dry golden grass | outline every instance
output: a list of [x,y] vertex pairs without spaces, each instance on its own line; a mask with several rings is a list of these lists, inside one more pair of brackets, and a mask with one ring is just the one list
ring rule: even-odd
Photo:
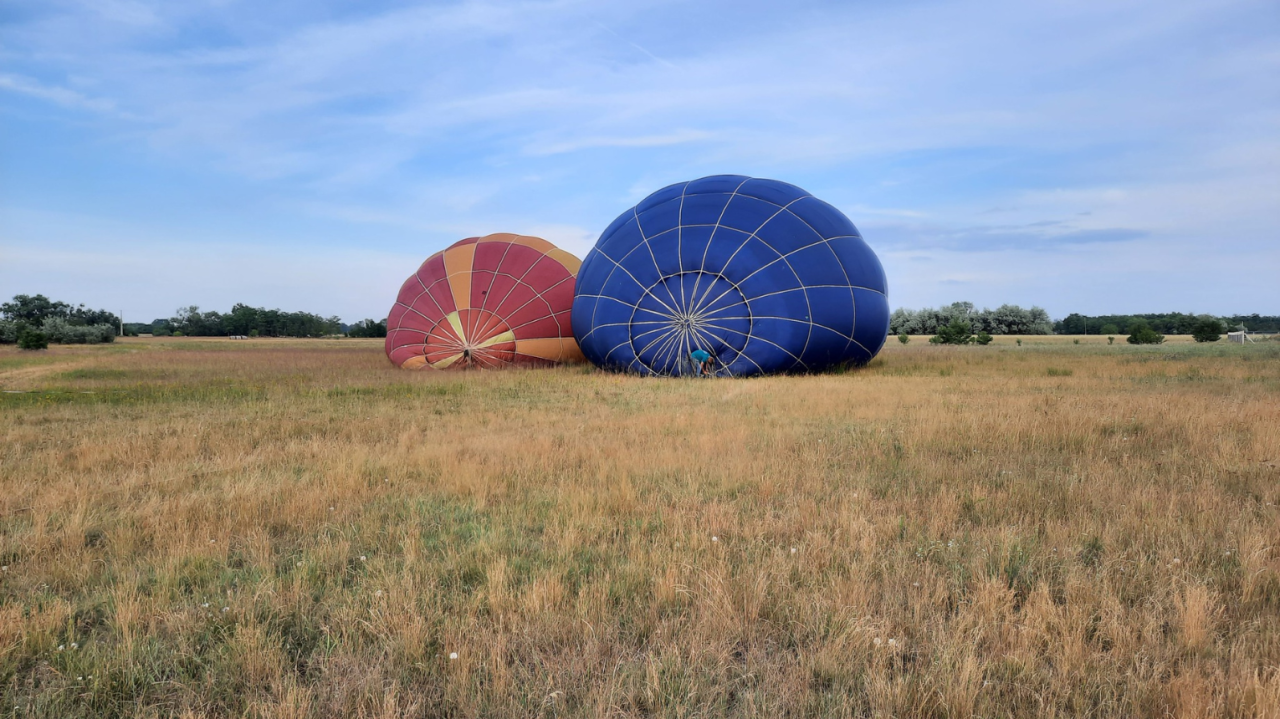
[[842,374],[745,380],[644,380],[578,368],[497,373],[404,373],[388,366],[377,341],[142,340],[24,354],[0,349],[0,612],[0,714],[17,716],[358,717],[447,716],[1280,716],[1280,345],[1109,347],[1102,338],[1013,343],[1004,337],[988,348],[891,344],[870,367]]

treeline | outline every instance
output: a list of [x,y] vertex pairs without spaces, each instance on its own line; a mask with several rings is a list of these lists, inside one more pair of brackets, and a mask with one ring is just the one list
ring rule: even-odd
[[1238,331],[1242,326],[1253,332],[1280,332],[1280,316],[1241,315],[1223,316],[1186,314],[1175,312],[1163,314],[1114,315],[1090,316],[1073,313],[1053,324],[1053,331],[1057,334],[1069,334],[1115,335],[1130,334],[1139,323],[1143,323],[1156,332],[1166,334],[1192,334],[1199,323],[1205,320],[1217,320],[1229,331]]
[[893,312],[890,319],[890,333],[895,335],[906,334],[911,335],[934,334],[956,322],[967,323],[973,334],[1008,335],[1044,335],[1052,333],[1054,325],[1046,311],[1038,307],[1024,309],[1018,306],[1006,304],[994,310],[989,309],[975,310],[972,302],[957,302],[947,307],[916,310],[901,308]]
[[376,321],[371,318],[356,322],[347,329],[348,336],[355,338],[385,338],[387,335],[387,320]]
[[229,312],[203,311],[196,305],[180,308],[171,318],[157,319],[149,324],[126,324],[126,332],[130,334],[151,334],[157,336],[188,336],[207,337],[230,336],[271,337],[319,337],[343,334],[346,327],[337,316],[327,318],[307,312],[289,312],[276,309],[256,308],[237,302]]
[[74,344],[94,344],[114,341],[119,327],[119,317],[105,310],[92,310],[82,304],[74,306],[39,295],[16,295],[11,301],[0,304],[0,344],[18,344],[24,348],[37,349],[51,343]]

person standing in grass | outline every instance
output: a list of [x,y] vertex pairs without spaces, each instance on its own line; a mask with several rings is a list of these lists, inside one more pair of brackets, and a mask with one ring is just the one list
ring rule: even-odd
[[711,352],[699,348],[694,350],[690,353],[690,357],[693,362],[695,375],[700,376],[713,372],[714,356]]

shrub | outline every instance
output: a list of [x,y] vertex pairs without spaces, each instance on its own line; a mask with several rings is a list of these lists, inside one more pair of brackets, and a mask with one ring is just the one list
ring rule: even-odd
[[0,344],[13,344],[17,342],[18,336],[20,334],[18,324],[12,321],[0,320]]
[[905,345],[909,343],[910,337],[904,332],[898,335],[898,340],[901,344]]
[[972,341],[980,345],[988,345],[993,341],[993,337],[985,331],[979,333],[973,337]]
[[957,319],[945,326],[940,327],[936,335],[930,339],[930,343],[937,344],[969,344],[972,340],[971,324],[967,321]]
[[116,335],[116,330],[114,326],[105,324],[91,325],[83,325],[73,324],[61,318],[46,318],[41,325],[41,332],[47,337],[50,342],[61,344],[93,344],[113,342]]
[[1023,339],[1019,338],[1017,340],[1016,338],[1016,343],[1019,348],[1022,344],[1022,340]]
[[1193,339],[1198,343],[1219,341],[1223,330],[1221,323],[1218,320],[1206,318],[1201,320],[1193,327],[1192,332]]
[[42,332],[26,329],[21,332],[18,338],[17,343],[20,349],[25,350],[43,350],[48,348],[48,337]]
[[1108,336],[1108,344],[1114,344],[1115,337],[1113,336]]
[[1143,320],[1137,320],[1130,324],[1131,333],[1126,341],[1130,344],[1161,344],[1164,340],[1164,336],[1156,332]]

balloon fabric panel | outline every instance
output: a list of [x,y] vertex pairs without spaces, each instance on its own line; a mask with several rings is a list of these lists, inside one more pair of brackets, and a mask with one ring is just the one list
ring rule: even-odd
[[695,349],[710,350],[716,357],[716,374],[745,375],[791,371],[817,371],[838,365],[866,363],[883,347],[887,331],[887,286],[881,264],[850,221],[834,207],[787,183],[725,174],[662,188],[613,221],[583,262],[577,278],[571,323],[583,355],[601,367],[644,374],[677,375],[694,371],[688,356]]
[[407,369],[489,368],[583,360],[566,318],[571,309],[575,276],[580,264],[575,257],[540,238],[507,234],[462,240],[427,259],[404,284],[388,317],[387,355],[393,363]]

